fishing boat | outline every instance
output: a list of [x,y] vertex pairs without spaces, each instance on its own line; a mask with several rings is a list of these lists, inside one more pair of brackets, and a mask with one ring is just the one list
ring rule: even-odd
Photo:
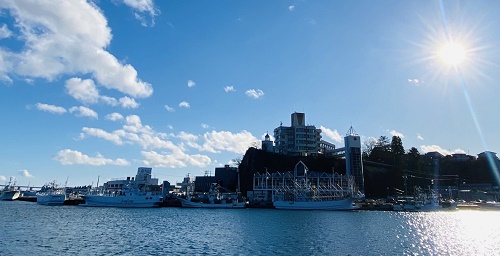
[[67,186],[62,187],[58,186],[55,181],[53,181],[43,186],[41,190],[36,194],[37,202],[38,204],[43,205],[55,206],[59,205],[63,205],[66,199],[66,195],[65,188]]
[[457,210],[457,204],[454,200],[450,199],[446,199],[440,198],[439,194],[435,190],[429,189],[428,193],[423,192],[420,187],[415,187],[415,194],[414,198],[408,198],[405,200],[401,200],[393,205],[393,210],[396,211],[417,212],[430,211]]
[[357,190],[353,177],[349,175],[341,175],[336,173],[314,172],[310,172],[303,162],[299,161],[296,165],[293,172],[279,173],[281,172],[258,174],[254,174],[254,192],[257,191],[267,193],[271,192],[271,200],[275,209],[298,210],[323,210],[342,211],[360,209],[353,203],[364,195]]
[[143,191],[133,184],[129,183],[120,190],[118,191],[104,191],[96,192],[81,196],[85,201],[85,203],[79,206],[96,207],[112,207],[135,208],[159,207],[163,199],[159,193],[147,192]]
[[[292,186],[283,186],[275,189],[274,194],[273,204],[276,209],[303,210],[352,210],[357,209],[360,207],[353,205],[357,198],[350,187],[343,188],[337,184],[329,186],[314,185],[306,179],[301,180],[294,180]],[[347,179],[347,177],[342,177],[352,184],[353,179]]]
[[178,197],[178,199],[181,203],[182,207],[187,208],[218,208],[231,209],[245,208],[247,202],[243,200],[240,193],[227,191],[226,189],[220,186],[216,183],[212,183],[208,193],[204,193],[192,195],[189,195],[185,198]]
[[11,177],[9,181],[4,187],[0,193],[0,200],[9,201],[15,200],[20,196],[20,192],[19,190],[15,188],[15,182],[12,181],[13,178]]

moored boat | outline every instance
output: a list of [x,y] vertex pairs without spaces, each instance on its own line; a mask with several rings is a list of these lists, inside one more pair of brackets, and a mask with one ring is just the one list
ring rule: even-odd
[[338,210],[336,211],[345,210],[354,210],[360,208],[354,205],[355,198],[347,198],[345,199],[332,200],[316,201],[275,201],[273,204],[276,209],[283,209],[304,210]]
[[296,165],[293,172],[277,173],[255,176],[254,185],[254,191],[258,187],[264,190],[268,190],[270,185],[272,192],[272,199],[273,205],[276,209],[293,210],[320,210],[343,211],[359,209],[360,208],[353,203],[364,195],[357,190],[353,177],[348,175],[341,175],[334,173],[330,173],[310,172],[303,162],[299,161]]
[[429,189],[429,193],[424,193],[419,187],[415,187],[415,198],[408,198],[405,200],[399,201],[393,205],[393,210],[396,211],[417,212],[428,211],[442,211],[457,210],[457,204],[454,200],[450,199],[443,199],[438,195],[436,191]]
[[108,191],[95,194],[82,195],[82,197],[85,201],[85,203],[79,205],[90,207],[113,207],[136,208],[159,207],[163,200],[162,196],[158,193],[149,192],[145,192],[140,190],[136,187],[134,187],[129,184],[121,190],[112,192]]
[[13,184],[12,180],[12,176],[9,181],[4,187],[2,191],[0,193],[0,200],[10,201],[15,200],[20,196],[20,192],[19,190],[15,188],[15,181]]
[[148,167],[139,167],[135,179],[128,176],[126,180],[118,179],[114,179],[105,183],[106,184],[102,187],[97,186],[97,188],[85,195],[80,196],[86,203],[78,205],[92,207],[112,207],[135,208],[158,207],[162,204],[163,200],[159,190],[153,188],[157,186],[158,179],[152,177],[152,168]]
[[212,184],[208,193],[203,194],[199,194],[193,197],[192,195],[188,195],[187,198],[177,198],[181,203],[182,207],[187,208],[218,208],[231,209],[246,208],[246,202],[242,199],[240,194],[235,192],[223,192],[224,188],[214,183]]
[[48,205],[50,206],[63,205],[66,199],[66,197],[65,188],[58,187],[55,181],[49,183],[42,187],[42,188],[36,195],[37,199],[37,203],[41,205]]
[[479,201],[476,203],[478,207],[482,210],[500,210],[500,203],[495,201]]

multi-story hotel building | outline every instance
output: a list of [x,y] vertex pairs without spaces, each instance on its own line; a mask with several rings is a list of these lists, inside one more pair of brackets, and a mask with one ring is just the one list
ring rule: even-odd
[[314,125],[306,125],[305,120],[305,114],[296,112],[291,114],[291,126],[287,127],[282,125],[274,129],[275,144],[274,148],[274,152],[289,155],[303,155],[316,154],[320,152],[321,138],[321,129],[317,129]]

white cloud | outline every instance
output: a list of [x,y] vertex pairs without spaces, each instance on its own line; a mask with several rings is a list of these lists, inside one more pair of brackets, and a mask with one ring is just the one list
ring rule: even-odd
[[246,95],[254,99],[258,99],[264,96],[264,92],[263,91],[259,89],[255,90],[256,89],[250,89],[245,92]]
[[289,11],[294,11],[295,10],[295,6],[293,5],[291,5],[288,7]]
[[0,51],[0,59],[3,63],[0,67],[0,76],[5,80],[10,79],[10,74],[21,79],[28,78],[45,78],[52,81],[62,75],[89,74],[101,85],[109,89],[114,89],[134,97],[149,97],[153,92],[152,86],[148,83],[140,80],[135,69],[132,65],[119,63],[118,59],[106,50],[112,39],[111,30],[107,25],[107,21],[101,10],[91,1],[54,1],[50,0],[44,1],[3,1],[0,5],[0,11],[5,14],[11,15],[15,22],[14,27],[18,28],[19,32],[17,36],[23,46],[19,51],[12,51],[4,50]]
[[136,115],[130,115],[126,117],[126,123],[123,127],[124,130],[135,133],[143,133],[151,135],[155,133],[149,125],[142,125],[142,122],[140,117]]
[[424,82],[418,79],[409,79],[407,80],[409,84],[413,85],[418,86],[424,83]]
[[207,129],[211,127],[207,124],[203,123],[201,123],[201,127],[205,129]]
[[190,166],[204,167],[210,164],[211,160],[208,156],[204,155],[197,154],[193,155],[189,155],[180,150],[176,150],[171,153],[158,153],[155,151],[142,151],[141,154],[146,159],[142,162],[148,166],[158,167],[177,168],[185,167]]
[[[224,151],[242,154],[251,146],[261,142],[246,130],[239,133],[233,133],[226,131],[217,132],[217,131],[208,132],[201,136],[182,131],[176,134],[171,134],[157,132],[147,125],[143,125],[139,116],[133,115],[125,117],[125,123],[121,129],[110,132],[97,128],[83,127],[80,138],[84,139],[87,137],[97,137],[112,142],[117,145],[123,145],[127,144],[140,146],[143,150],[141,153],[144,158],[143,163],[151,166],[172,168],[190,166],[204,167],[212,162],[208,156],[199,154],[188,154],[189,148],[214,153],[218,153]],[[169,129],[174,129],[170,125]],[[198,142],[202,139],[201,143]]]
[[401,138],[401,139],[405,137],[404,134],[401,133],[394,130],[385,130],[392,136],[397,136]]
[[425,140],[424,139],[421,135],[422,134],[417,134],[417,139],[421,140]]
[[86,104],[90,104],[97,103],[99,96],[99,92],[96,87],[93,80],[87,79],[82,80],[81,78],[71,78],[66,81],[65,85],[67,93],[74,98],[79,101]]
[[183,102],[179,103],[179,107],[188,108],[190,108],[190,104],[187,102],[185,101],[181,101]]
[[97,153],[95,157],[91,157],[80,152],[75,150],[68,149],[64,149],[59,151],[53,158],[54,160],[58,161],[63,165],[86,165],[99,166],[110,165],[127,166],[131,164],[127,160],[120,158],[114,159],[110,159],[104,158],[101,154]]
[[128,97],[123,97],[118,100],[123,108],[129,108],[134,109],[138,108],[139,104],[139,103],[136,102],[135,99]]
[[167,105],[164,106],[164,107],[167,111],[171,112],[175,112],[175,109],[174,108]]
[[449,150],[444,149],[437,145],[421,145],[420,148],[424,153],[433,152],[438,152],[443,155],[450,155],[456,153],[466,153],[464,150],[460,149],[459,148],[451,151]]
[[[130,7],[135,11],[134,13],[134,17],[141,22],[141,25],[146,27],[155,25],[155,23],[154,19],[160,12],[155,6],[153,0],[123,0],[124,4]],[[151,18],[151,21],[148,25],[148,23],[144,14],[144,13],[148,14]]]
[[203,137],[205,141],[201,148],[202,150],[214,153],[218,153],[222,150],[235,153],[241,154],[245,153],[247,149],[257,142],[257,143],[261,141],[255,137],[248,131],[245,130],[239,133],[232,133],[228,131],[221,131],[219,132],[215,131],[204,133]]
[[46,104],[40,103],[35,104],[35,106],[38,110],[39,110],[47,112],[54,114],[63,114],[67,112],[67,111],[65,108],[58,106]]
[[99,95],[99,92],[93,80],[90,79],[72,78],[66,81],[65,85],[67,93],[74,98],[79,101],[85,104],[94,104],[100,101],[112,106],[116,106],[119,104],[124,108],[128,108],[135,109],[140,105],[134,99],[126,96],[121,98],[118,100],[112,97]]
[[171,130],[175,128],[171,125],[167,125],[167,129],[168,128]]
[[8,38],[12,36],[13,33],[9,29],[6,24],[2,24],[2,26],[0,28],[0,39]]
[[78,107],[74,106],[75,107],[71,107],[69,110],[70,113],[74,113],[76,117],[88,117],[96,119],[98,119],[98,113],[93,110],[87,107],[81,106]]
[[87,135],[88,135],[104,139],[112,142],[118,145],[122,145],[124,143],[123,142],[120,136],[117,132],[110,133],[98,128],[94,128],[84,127],[82,129],[82,133],[81,137],[83,138]]
[[116,106],[118,105],[118,101],[115,98],[106,96],[100,96],[100,98],[99,98],[101,102],[103,102],[108,105],[112,106]]
[[22,176],[28,178],[34,178],[34,176],[30,174],[28,170],[24,169],[25,170],[20,170],[17,172],[21,173]]
[[190,80],[188,80],[187,84],[188,88],[189,86],[190,88],[195,86],[196,84],[194,81]]
[[320,126],[320,128],[325,135],[331,139],[337,142],[342,143],[344,141],[343,138],[336,129],[334,130],[332,130],[323,126]]
[[123,120],[124,116],[119,113],[113,112],[115,113],[111,113],[105,116],[105,119],[113,121]]
[[6,177],[4,176],[0,176],[0,181],[6,181]]
[[235,90],[233,86],[228,86],[224,87],[224,89],[225,92],[230,92],[235,91]]

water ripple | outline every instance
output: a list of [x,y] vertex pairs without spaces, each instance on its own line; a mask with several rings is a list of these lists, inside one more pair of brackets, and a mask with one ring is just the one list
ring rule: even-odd
[[27,202],[0,202],[0,255],[182,255],[186,254],[205,255],[492,255],[497,254],[497,246],[500,242],[500,212],[465,211],[424,213],[371,212],[286,211],[263,209],[228,210],[220,209],[188,209],[176,208],[142,209],[92,208],[72,206],[50,207]]

